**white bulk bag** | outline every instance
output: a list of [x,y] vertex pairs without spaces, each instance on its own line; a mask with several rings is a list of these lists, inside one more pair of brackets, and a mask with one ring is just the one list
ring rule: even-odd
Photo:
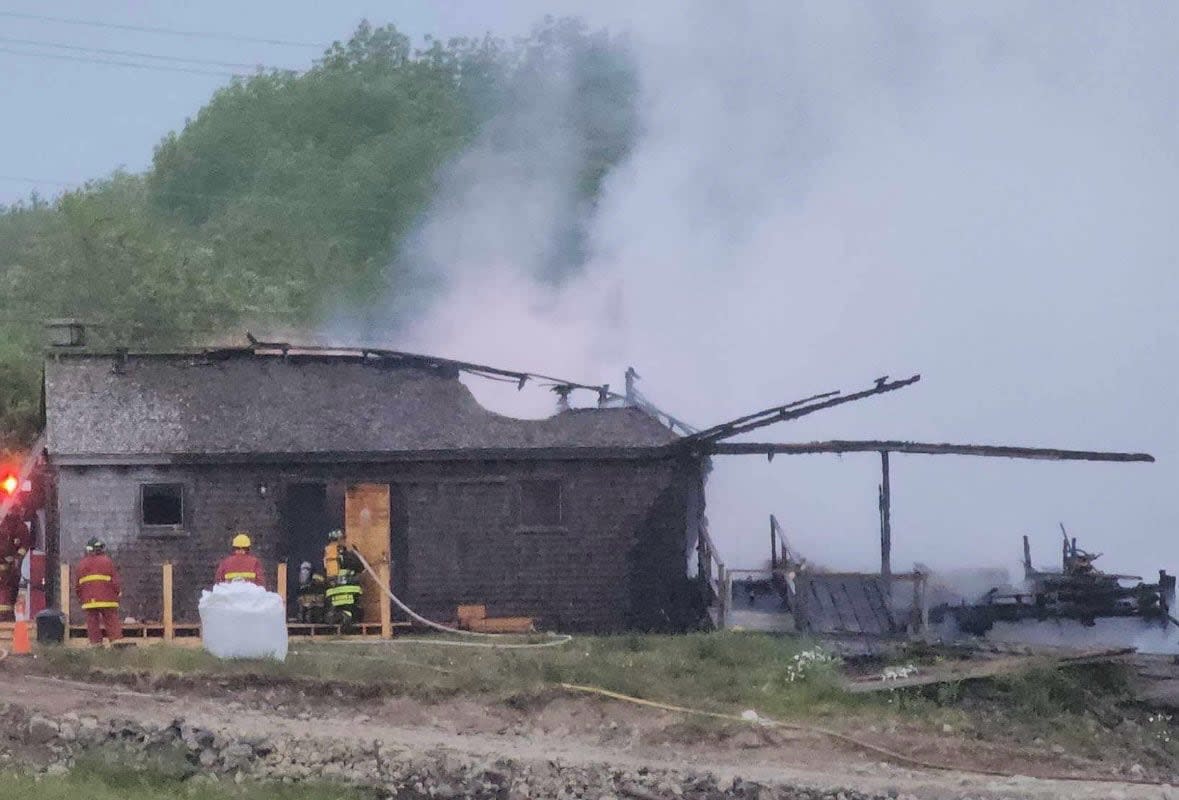
[[212,590],[203,590],[199,603],[199,611],[204,649],[222,659],[245,658],[271,658],[284,662],[288,648],[285,607],[281,597],[251,582],[218,583]]

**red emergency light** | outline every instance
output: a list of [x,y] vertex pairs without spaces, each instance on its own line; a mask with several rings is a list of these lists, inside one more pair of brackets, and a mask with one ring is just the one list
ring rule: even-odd
[[16,475],[9,474],[0,479],[0,490],[4,495],[11,496],[15,494],[20,484],[20,482]]

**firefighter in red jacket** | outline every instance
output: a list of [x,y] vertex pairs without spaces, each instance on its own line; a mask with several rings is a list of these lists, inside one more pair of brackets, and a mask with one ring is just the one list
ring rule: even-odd
[[[16,563],[10,537],[0,534],[0,621],[13,621],[13,616],[15,599],[19,581],[19,564]],[[0,522],[0,529],[5,528],[4,524]]]
[[102,645],[104,628],[107,639],[114,642],[121,638],[122,633],[118,610],[121,585],[113,561],[105,552],[105,544],[97,538],[91,538],[86,545],[86,555],[78,565],[75,589],[79,600],[86,614],[88,638],[92,645]]
[[24,555],[21,549],[24,539],[25,526],[13,513],[0,522],[0,620],[11,621],[16,597],[19,590],[21,561]]
[[215,581],[218,583],[243,581],[252,582],[265,589],[263,568],[260,560],[250,554],[251,542],[250,537],[245,532],[236,534],[232,541],[233,553],[222,559],[217,568]]

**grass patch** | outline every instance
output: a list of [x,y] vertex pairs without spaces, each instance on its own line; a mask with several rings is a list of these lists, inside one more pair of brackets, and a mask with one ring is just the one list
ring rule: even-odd
[[93,760],[82,762],[67,775],[34,777],[20,774],[0,774],[0,798],[36,798],[42,800],[161,800],[165,798],[188,798],[192,800],[373,800],[374,794],[342,786],[300,784],[296,785],[248,783],[242,785],[208,784],[182,780],[166,773],[130,769],[123,766]]
[[837,665],[801,655],[815,648],[808,640],[738,631],[671,636],[626,635],[576,638],[567,645],[534,650],[508,650],[439,646],[430,643],[294,642],[287,661],[221,661],[197,649],[156,645],[122,650],[46,649],[39,660],[52,672],[84,677],[96,669],[219,680],[236,676],[315,681],[336,686],[346,682],[366,693],[408,696],[427,701],[475,695],[523,709],[541,706],[563,692],[557,683],[589,685],[653,701],[734,715],[750,708],[765,716],[792,721],[816,721],[849,728],[891,721],[917,723],[939,729],[945,724],[995,737],[1010,725],[1020,728],[1020,736],[1058,739],[1069,731],[1089,733],[1091,726],[1078,726],[1082,716],[1091,723],[1097,703],[1111,709],[1125,697],[1126,677],[1117,665],[1092,665],[1064,670],[1040,669],[987,681],[971,681],[855,695],[841,690]]
[[55,673],[82,677],[96,669],[123,670],[157,675],[180,674],[195,677],[224,677],[237,675],[352,682],[429,700],[464,694],[492,695],[502,699],[547,696],[558,683],[586,684],[652,700],[718,711],[738,711],[752,707],[765,714],[791,716],[864,702],[839,691],[835,666],[820,664],[807,669],[805,679],[792,679],[790,667],[797,655],[812,646],[803,639],[733,632],[671,636],[635,636],[577,637],[569,645],[533,650],[498,650],[413,643],[296,643],[284,664],[271,661],[221,661],[197,649],[152,645],[119,651],[46,649],[40,660]]

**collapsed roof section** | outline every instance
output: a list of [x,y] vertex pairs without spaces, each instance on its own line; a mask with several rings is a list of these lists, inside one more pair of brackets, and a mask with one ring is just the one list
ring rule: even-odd
[[[680,438],[643,409],[627,407],[568,410],[541,420],[521,420],[500,415],[482,407],[458,377],[464,371],[493,375],[493,368],[422,356],[382,351],[260,346],[206,351],[131,354],[80,351],[51,354],[44,371],[47,448],[57,463],[151,463],[156,461],[305,459],[314,460],[378,459],[390,456],[489,457],[509,453],[574,457],[631,457],[652,454]],[[533,375],[494,369],[494,374],[523,382]]]

